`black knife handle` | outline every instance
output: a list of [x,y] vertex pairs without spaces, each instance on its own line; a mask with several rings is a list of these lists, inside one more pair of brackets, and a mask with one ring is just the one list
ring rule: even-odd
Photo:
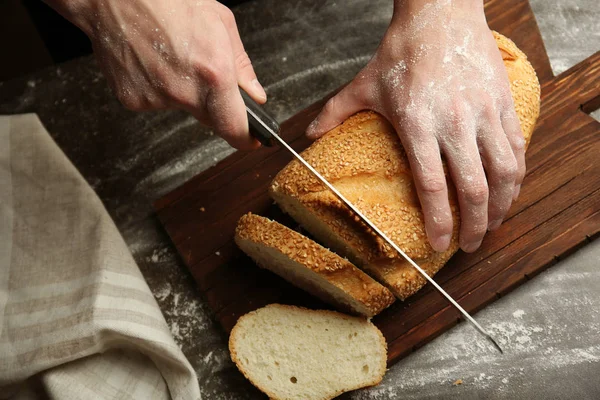
[[[239,89],[246,107],[248,118],[250,134],[254,136],[263,145],[269,147],[273,146],[275,141],[270,129],[274,132],[279,132],[279,124],[257,103],[243,90]],[[268,130],[265,125],[269,128]]]

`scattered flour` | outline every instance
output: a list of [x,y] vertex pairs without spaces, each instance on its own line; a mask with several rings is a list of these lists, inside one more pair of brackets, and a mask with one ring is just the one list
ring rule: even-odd
[[[522,392],[534,385],[545,385],[540,377],[553,376],[560,371],[568,371],[586,364],[593,364],[600,368],[600,299],[587,294],[597,290],[600,273],[594,266],[598,263],[591,245],[588,251],[582,250],[577,261],[557,265],[476,315],[477,320],[499,341],[505,352],[500,356],[470,325],[462,323],[415,353],[402,360],[390,369],[377,391],[369,389],[354,393],[351,398],[363,400],[386,398],[381,395],[389,387],[401,388],[399,394],[403,399],[446,398],[455,389],[458,399],[462,389],[471,394],[480,392],[487,399],[486,393],[496,393],[498,398],[513,398],[512,394]],[[564,275],[586,277],[577,282],[577,295],[572,295],[574,287],[556,283],[565,281]],[[565,302],[564,290],[570,290],[570,301]],[[464,383],[458,387],[452,384],[460,378]],[[423,396],[423,387],[427,387],[427,396]],[[532,383],[531,376],[539,377]]]
[[395,389],[396,388],[389,386],[391,387],[381,387],[373,389],[369,391],[369,399],[378,400],[384,400],[398,398],[402,398],[400,395],[399,390]]
[[400,60],[388,73],[387,80],[390,81],[392,88],[401,90],[403,86],[400,86],[401,78],[407,71],[408,69],[406,62],[404,60]]
[[151,255],[145,258],[147,262],[157,263],[163,261],[164,261],[168,258],[169,254],[169,249],[165,247],[162,248],[153,250]]
[[266,91],[280,89],[296,82],[310,78],[314,75],[327,71],[336,71],[347,66],[359,65],[363,65],[371,59],[372,55],[362,55],[353,58],[337,61],[316,66],[288,76],[265,87]]
[[211,322],[208,316],[209,314],[205,308],[206,306],[202,304],[196,299],[191,299],[183,298],[183,293],[172,291],[163,299],[164,306],[161,307],[176,343],[181,346],[185,343],[196,340],[194,333],[198,333],[207,327]]
[[[428,398],[442,398],[450,393],[448,387],[469,392],[498,393],[500,398],[510,398],[511,394],[531,386],[531,376],[545,376],[583,364],[600,364],[600,318],[597,311],[600,306],[599,299],[588,295],[587,291],[595,291],[600,272],[593,270],[577,271],[577,265],[569,264],[562,268],[558,265],[476,315],[477,320],[485,327],[500,344],[504,351],[503,355],[498,354],[470,325],[462,323],[415,353],[402,360],[389,370],[378,390],[364,390],[352,395],[352,399],[384,399],[386,391],[401,388],[399,395],[405,399],[422,399],[423,389],[427,388]],[[560,293],[569,288],[557,283],[568,280],[565,275],[585,277],[585,285],[579,282],[577,294],[568,303]],[[464,382],[460,387],[452,385],[459,378]],[[594,265],[592,258],[581,263]],[[529,305],[526,310],[514,305]],[[538,378],[535,384],[541,384]]]
[[210,362],[213,354],[213,351],[210,351],[203,359],[204,363],[206,363]]
[[[234,152],[234,149],[229,146],[224,140],[217,138],[212,140],[209,144],[204,143],[200,148],[191,149],[175,160],[154,170],[151,174],[141,180],[136,186],[136,191],[149,191],[148,186],[158,188],[160,193],[157,193],[157,197],[174,189],[180,182],[185,181],[212,166],[222,159]],[[210,155],[216,155],[211,158]]]
[[166,298],[172,294],[172,287],[170,283],[166,282],[165,282],[164,286],[157,288],[153,289],[153,294],[158,301],[161,302],[165,300]]
[[522,351],[533,350],[537,347],[532,342],[532,335],[541,334],[544,330],[544,328],[540,326],[533,326],[522,323],[516,323],[504,321],[490,324],[490,330],[496,337],[499,342],[501,347],[506,347]]

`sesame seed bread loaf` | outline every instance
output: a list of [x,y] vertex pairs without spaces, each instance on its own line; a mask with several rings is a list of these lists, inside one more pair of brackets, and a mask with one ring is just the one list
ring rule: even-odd
[[363,318],[349,316],[331,311],[313,310],[276,304],[272,304],[242,316],[233,328],[229,340],[229,347],[232,359],[244,376],[273,400],[327,400],[348,391],[378,384],[386,371],[387,348],[383,335],[372,323]]
[[[379,114],[367,111],[356,114],[318,140],[302,153],[303,157],[394,241],[430,275],[435,274],[458,249],[459,218],[455,190],[450,186],[449,196],[454,222],[454,231],[449,249],[442,253],[435,252],[429,244],[425,232],[423,217],[405,152],[392,126]],[[271,196],[285,212],[289,214],[318,240],[363,269],[386,286],[399,298],[403,300],[415,293],[425,284],[425,279],[378,236],[355,218],[351,212],[307,170],[295,159],[276,176],[270,188]],[[525,56],[512,41],[494,32],[507,70],[515,106],[527,145],[530,140],[534,125],[539,114],[540,88],[535,72]]]
[[303,235],[267,218],[250,213],[243,216],[239,221],[236,229],[235,240],[238,246],[260,266],[270,270],[295,285],[309,292],[342,311],[369,317],[376,315],[395,301],[392,293],[348,261],[333,253]]

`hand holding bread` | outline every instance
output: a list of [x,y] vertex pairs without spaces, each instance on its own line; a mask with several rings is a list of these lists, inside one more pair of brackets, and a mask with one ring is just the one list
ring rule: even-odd
[[471,252],[479,247],[486,231],[497,229],[517,195],[525,173],[524,149],[525,144],[510,92],[510,85],[498,46],[486,23],[482,1],[448,2],[450,1],[398,1],[391,24],[373,58],[351,83],[330,100],[307,132],[313,138],[319,137],[359,111],[367,109],[375,111],[386,118],[397,132],[406,153],[425,220],[425,230],[433,250],[444,252],[449,248],[453,230],[452,211],[448,192],[456,190],[460,221],[459,244],[464,251]]
[[[380,114],[370,111],[362,111],[353,115],[319,139],[302,153],[303,158],[317,170],[396,244],[432,277],[459,248],[459,231],[461,227],[460,190],[455,190],[449,178],[447,199],[453,224],[450,245],[444,252],[436,251],[426,238],[426,212],[419,201],[417,185],[418,175],[413,173],[410,157],[394,127]],[[320,242],[362,269],[385,286],[402,301],[416,292],[426,283],[418,272],[380,238],[355,219],[353,213],[348,209],[300,163],[293,160],[275,177],[269,192],[277,204]],[[524,146],[528,145],[539,112],[540,100],[540,87],[535,72],[525,56],[512,41],[501,35],[493,33],[510,85],[510,90],[523,136]]]

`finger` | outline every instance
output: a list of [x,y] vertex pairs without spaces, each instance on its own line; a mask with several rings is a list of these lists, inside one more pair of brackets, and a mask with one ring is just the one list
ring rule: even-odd
[[196,101],[191,102],[186,108],[200,121],[209,121],[209,125],[225,140],[233,147],[240,150],[251,150],[260,147],[260,143],[250,135],[245,105],[240,93],[235,71],[235,65],[231,41],[228,37],[223,21],[215,19],[213,28],[216,33],[213,45],[215,52],[208,54],[205,62],[200,63],[200,76],[203,81],[202,90]]
[[494,110],[490,110],[489,115],[485,116],[486,125],[482,126],[479,133],[478,140],[482,161],[486,173],[489,189],[488,216],[488,230],[496,230],[500,225],[511,205],[513,196],[518,169],[517,162],[507,137],[503,130],[498,114]]
[[316,139],[320,137],[327,132],[339,125],[352,115],[366,108],[366,103],[363,92],[358,89],[356,84],[352,82],[344,88],[337,94],[333,97],[329,99],[317,117],[309,126],[306,133],[309,138]]
[[423,212],[426,232],[430,243],[434,250],[440,252],[447,250],[451,240],[453,228],[453,221],[448,196],[448,190],[438,143],[434,135],[421,125],[412,121],[403,121],[402,127],[399,123],[395,124],[407,153],[417,192]]
[[523,133],[521,129],[520,123],[515,111],[513,103],[511,102],[509,107],[501,114],[501,122],[503,129],[512,149],[515,158],[517,163],[517,171],[513,193],[513,200],[516,200],[519,194],[521,185],[524,179],[526,173],[525,150],[525,142]]
[[240,150],[252,150],[260,147],[260,143],[253,137],[249,133],[248,123],[246,111],[244,103],[237,86],[236,82],[232,82],[225,87],[219,86],[213,87],[209,92],[206,101],[206,108],[207,112],[210,117],[211,125],[224,140],[226,140],[233,147]]
[[267,100],[267,96],[265,90],[258,80],[250,59],[246,52],[238,30],[234,15],[226,7],[224,12],[221,8],[220,16],[226,28],[232,47],[234,55],[236,71],[239,86],[245,91],[256,101],[263,105]]
[[461,220],[459,243],[464,252],[473,252],[480,246],[488,225],[488,199],[489,195],[487,183],[473,128],[462,127],[467,131],[458,132],[455,140],[443,142],[441,144],[457,193],[460,210]]

